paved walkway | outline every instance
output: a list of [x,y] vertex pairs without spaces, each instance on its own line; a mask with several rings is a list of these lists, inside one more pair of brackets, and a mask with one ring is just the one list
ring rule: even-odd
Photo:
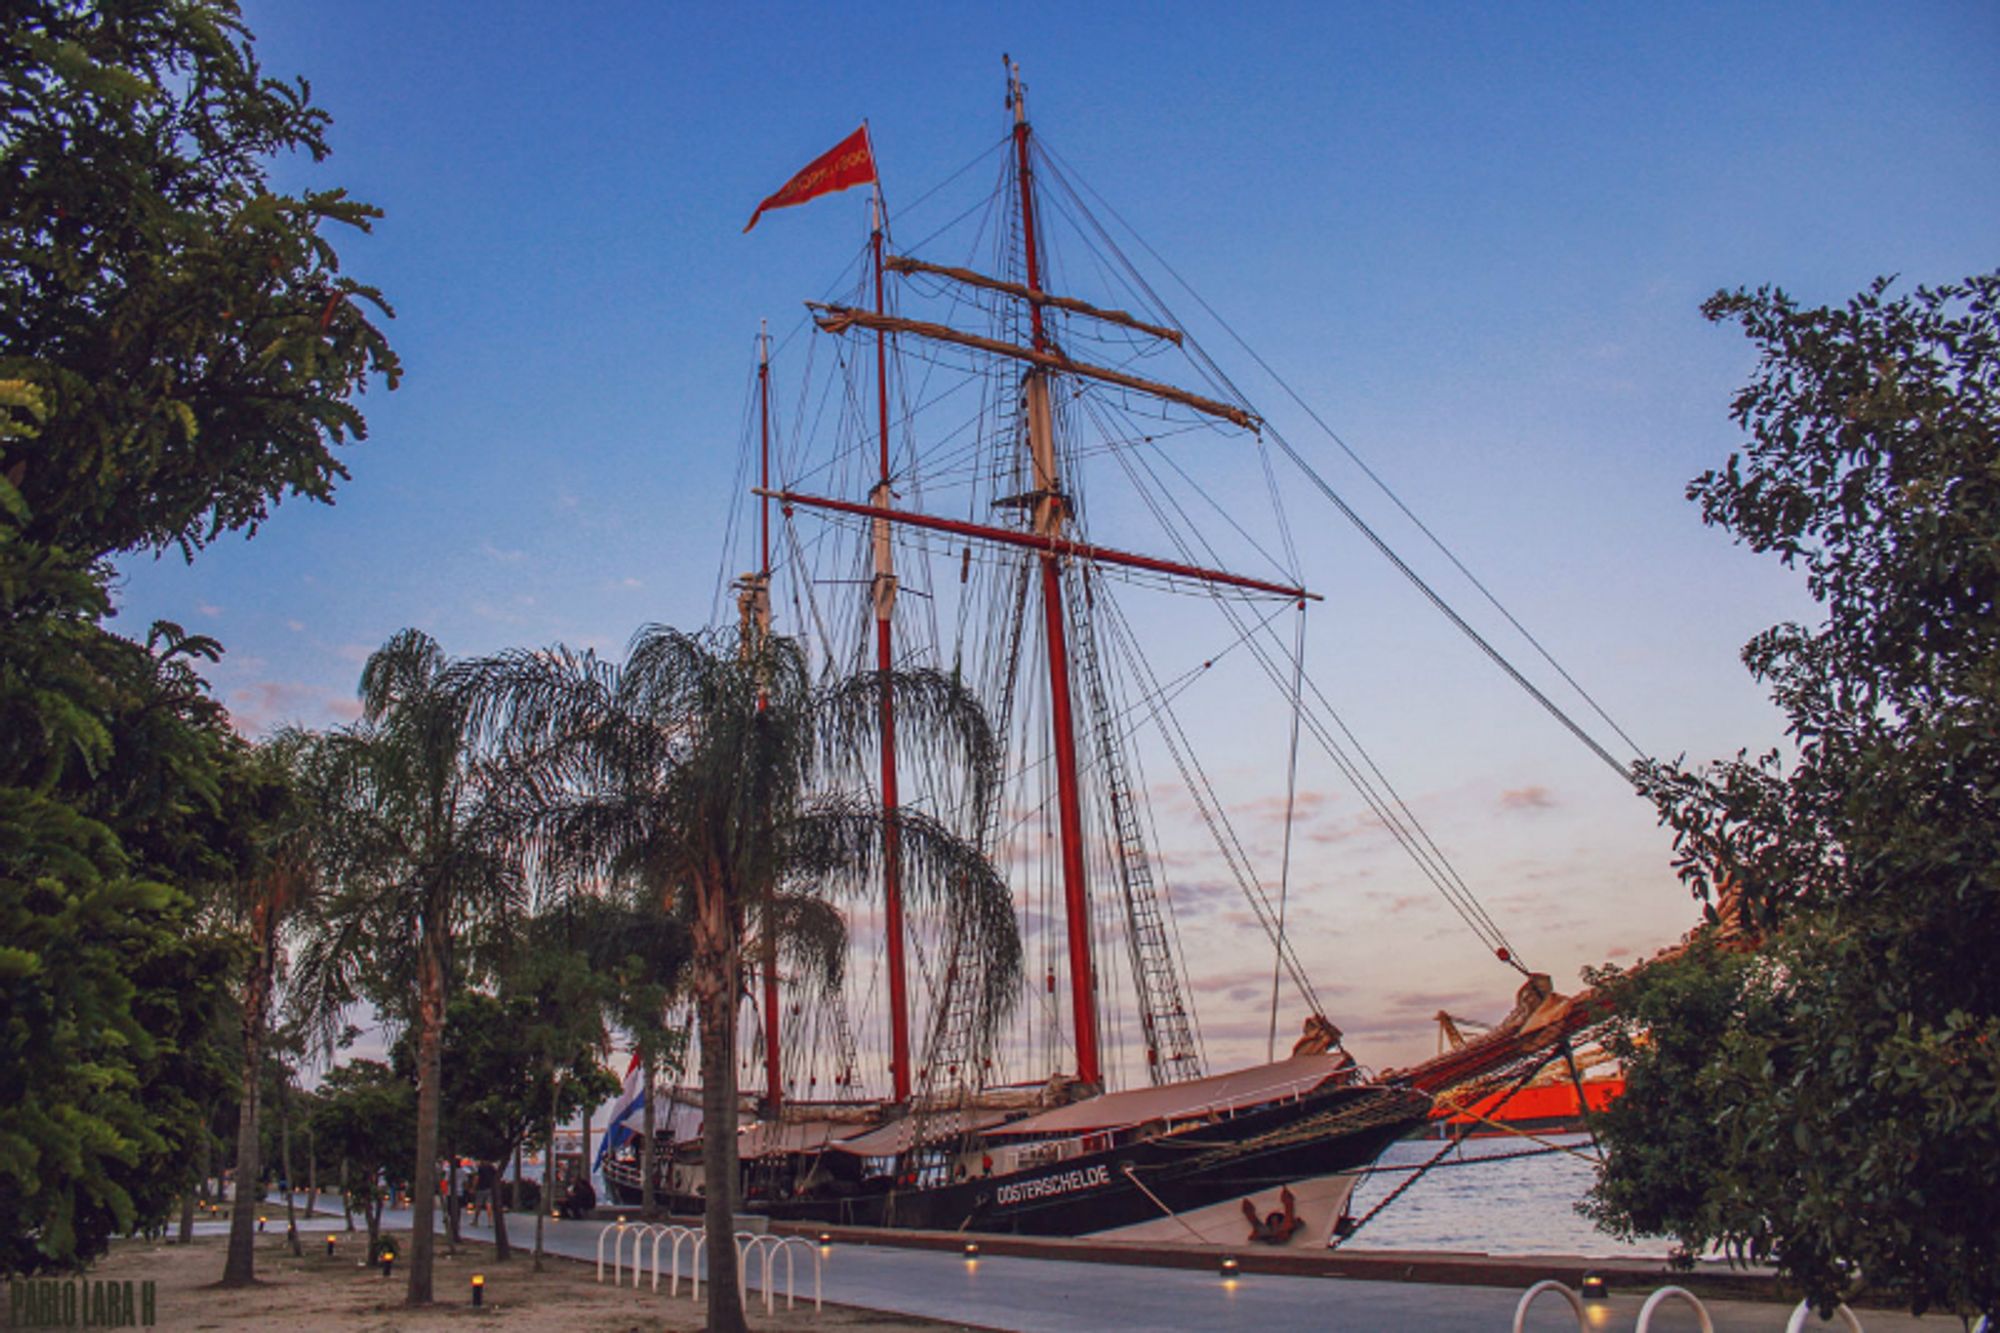
[[[1071,1333],[1075,1330],[1145,1329],[1171,1333],[1321,1329],[1344,1333],[1412,1333],[1417,1330],[1509,1330],[1520,1291],[1502,1288],[1338,1278],[1255,1275],[1228,1281],[1213,1272],[1003,1256],[967,1259],[956,1253],[844,1242],[824,1249],[823,1293],[827,1302],[1027,1333]],[[1774,1304],[1710,1299],[1706,1304],[1718,1333],[1782,1333],[1790,1310]],[[548,1220],[545,1245],[554,1254],[593,1263],[605,1223]],[[1957,1320],[1868,1312],[1862,1316],[1866,1333],[1959,1333]],[[1590,1307],[1590,1330],[1632,1330],[1646,1290]],[[1574,1322],[1559,1300],[1543,1297],[1528,1322],[1529,1329],[1569,1329]],[[1676,1303],[1662,1307],[1651,1326],[1660,1333],[1697,1328],[1692,1308]],[[509,1239],[522,1251],[533,1247],[534,1215],[509,1214]],[[665,1272],[657,1295],[651,1290],[649,1278],[632,1296],[635,1312],[669,1300]],[[809,1309],[812,1272],[802,1264],[797,1288]],[[390,1211],[385,1226],[408,1228],[407,1210]],[[465,1226],[467,1239],[491,1240],[491,1228]],[[326,1230],[328,1221],[314,1218],[300,1229]],[[282,1229],[281,1214],[273,1214],[272,1229]],[[782,1311],[783,1277],[775,1294]],[[679,1299],[690,1299],[685,1281]],[[753,1290],[752,1310],[762,1306]]]

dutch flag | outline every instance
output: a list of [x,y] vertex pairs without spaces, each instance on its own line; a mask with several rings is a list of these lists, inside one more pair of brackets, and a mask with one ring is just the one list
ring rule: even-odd
[[637,1114],[642,1112],[644,1097],[642,1065],[636,1051],[630,1063],[619,1100],[615,1103],[610,1119],[601,1137],[598,1150],[592,1166],[593,1172],[601,1172],[606,1157],[633,1137],[635,1132],[628,1122]]

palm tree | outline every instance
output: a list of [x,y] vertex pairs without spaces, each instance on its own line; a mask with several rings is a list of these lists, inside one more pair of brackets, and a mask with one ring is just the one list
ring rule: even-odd
[[746,947],[782,937],[799,900],[862,891],[878,881],[886,847],[899,857],[906,893],[939,901],[981,952],[992,1002],[984,1010],[996,1023],[1018,991],[1021,956],[1009,892],[987,860],[934,816],[906,808],[890,822],[876,801],[856,795],[873,755],[882,692],[894,694],[912,767],[931,762],[963,773],[976,810],[995,776],[995,745],[982,708],[959,684],[935,672],[868,674],[815,688],[799,646],[785,639],[688,634],[651,626],[637,635],[623,667],[560,649],[506,654],[469,666],[467,696],[509,754],[535,772],[538,855],[557,881],[577,887],[617,875],[637,877],[662,905],[686,912],[694,950],[690,980],[700,1027],[706,1228],[711,1239],[708,1327],[721,1333],[744,1329],[733,1238],[738,1173],[735,1051]]
[[249,951],[240,998],[243,1068],[236,1157],[236,1194],[222,1285],[232,1287],[253,1284],[255,1220],[261,1197],[260,1105],[273,996],[282,965],[285,937],[297,913],[309,909],[319,886],[319,823],[309,791],[316,738],[309,733],[288,729],[244,751],[237,804],[239,825],[247,841],[244,870],[228,887],[222,907],[247,937]]
[[360,682],[361,719],[326,738],[328,786],[328,861],[339,881],[308,947],[301,949],[296,969],[303,1006],[328,1036],[347,1008],[386,976],[401,994],[379,995],[416,1027],[418,1098],[408,1305],[432,1301],[437,1158],[441,1107],[440,1043],[451,986],[466,969],[466,947],[481,927],[518,915],[527,897],[517,838],[520,827],[505,768],[474,749],[467,700],[454,688],[451,664],[434,640],[417,630],[403,630],[367,659]]

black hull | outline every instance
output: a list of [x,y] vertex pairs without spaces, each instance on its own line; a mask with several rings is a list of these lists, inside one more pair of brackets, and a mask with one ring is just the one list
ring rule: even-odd
[[[1429,1099],[1400,1089],[1363,1086],[1330,1089],[1176,1133],[1141,1139],[1003,1176],[983,1177],[929,1187],[896,1186],[885,1177],[858,1191],[782,1198],[747,1196],[742,1208],[780,1222],[1049,1236],[1080,1236],[1139,1225],[1256,1195],[1273,1207],[1278,1189],[1291,1183],[1362,1169],[1426,1118]],[[659,1195],[674,1212],[698,1214],[703,1207],[699,1197]],[[636,1204],[638,1191],[620,1183],[606,1182],[619,1203]]]

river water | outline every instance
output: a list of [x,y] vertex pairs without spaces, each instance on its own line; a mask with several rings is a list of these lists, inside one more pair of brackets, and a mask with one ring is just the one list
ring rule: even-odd
[[[1592,1162],[1565,1151],[1523,1158],[1515,1155],[1538,1147],[1538,1143],[1512,1135],[1464,1140],[1342,1247],[1353,1250],[1413,1249],[1502,1254],[1563,1254],[1593,1257],[1665,1257],[1669,1244],[1661,1239],[1630,1246],[1601,1232],[1574,1210],[1595,1180]],[[1409,1176],[1404,1171],[1388,1171],[1366,1177],[1354,1192],[1353,1213],[1359,1219]],[[1435,1140],[1407,1140],[1394,1145],[1378,1162],[1378,1167],[1407,1167],[1428,1162],[1444,1144]],[[1560,1135],[1544,1139],[1589,1155],[1593,1147],[1588,1135]]]

